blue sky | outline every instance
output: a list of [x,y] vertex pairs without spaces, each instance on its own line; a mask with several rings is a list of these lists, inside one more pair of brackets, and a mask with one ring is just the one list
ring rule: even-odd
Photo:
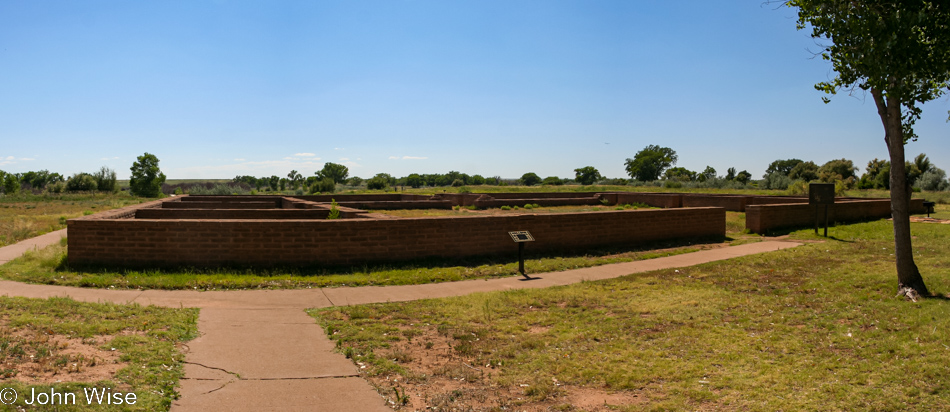
[[[672,148],[679,154],[678,166],[700,171],[709,164],[723,174],[731,166],[760,177],[772,159],[799,158],[819,163],[844,157],[863,170],[870,158],[887,158],[882,127],[870,96],[839,95],[827,106],[811,85],[834,76],[828,63],[811,57],[818,48],[807,32],[795,30],[794,11],[754,0],[718,1],[421,1],[48,1],[4,0],[0,2],[0,169],[11,172],[46,169],[67,175],[109,166],[125,179],[136,156],[146,152],[157,155],[168,178],[230,178],[238,175],[285,176],[292,168],[308,176],[328,162],[348,164],[351,176],[369,177],[381,171],[392,174],[460,172],[516,178],[529,171],[544,176],[573,177],[573,169],[590,165],[610,177],[625,177],[624,160],[651,143]],[[928,104],[917,128],[921,140],[907,145],[908,158],[924,151],[939,168],[950,168],[946,98]]]

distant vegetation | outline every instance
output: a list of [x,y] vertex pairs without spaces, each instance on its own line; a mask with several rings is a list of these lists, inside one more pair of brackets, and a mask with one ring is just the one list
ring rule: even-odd
[[[656,187],[667,189],[716,189],[735,190],[762,189],[795,195],[806,193],[809,182],[835,183],[837,193],[857,189],[889,189],[890,163],[885,160],[870,160],[862,175],[852,160],[842,158],[829,161],[821,165],[800,159],[778,159],[771,162],[760,180],[755,180],[750,172],[731,167],[721,176],[714,167],[706,166],[701,172],[675,166],[678,156],[672,148],[649,145],[624,163],[630,178],[612,178],[602,175],[595,166],[585,166],[574,169],[574,177],[549,176],[544,178],[533,172],[526,172],[518,179],[504,179],[499,176],[471,175],[457,171],[431,174],[412,173],[400,178],[383,172],[368,178],[351,176],[346,165],[327,162],[322,169],[307,177],[292,169],[285,177],[239,175],[230,180],[212,179],[179,180],[166,182],[164,174],[158,169],[158,159],[147,153],[139,158],[132,167],[133,174],[138,173],[140,177],[129,182],[133,195],[149,197],[176,194],[212,195],[278,193],[299,195],[329,193],[344,191],[385,191],[426,188],[451,187],[470,190],[470,186],[500,186],[634,186]],[[6,173],[0,169],[0,194],[10,195],[76,192],[91,193],[120,191],[115,170],[103,167],[92,173],[76,173],[68,178],[45,170],[20,173]],[[914,191],[943,192],[950,190],[950,182],[945,171],[932,164],[925,153],[906,163],[908,181]]]

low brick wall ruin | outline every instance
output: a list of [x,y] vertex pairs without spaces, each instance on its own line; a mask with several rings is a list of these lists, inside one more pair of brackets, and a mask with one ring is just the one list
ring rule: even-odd
[[[746,228],[754,233],[765,234],[777,229],[814,226],[816,218],[816,207],[806,203],[792,204],[750,205],[746,207]],[[891,217],[891,205],[889,199],[846,199],[829,206],[828,220],[830,224],[837,222],[847,222],[864,221]],[[923,199],[911,199],[910,210],[913,214],[924,212]],[[824,223],[824,207],[820,206],[818,212],[819,220]]]
[[[197,219],[193,220],[111,218],[94,215],[69,220],[69,263],[73,265],[194,266],[243,265],[251,266],[352,264],[369,262],[398,261],[430,257],[450,258],[514,253],[517,249],[507,231],[529,230],[537,240],[527,246],[529,251],[571,250],[606,245],[642,243],[669,239],[723,237],[725,233],[725,211],[720,208],[687,209],[610,211],[558,214],[539,214],[406,219],[270,220]],[[128,210],[114,215],[129,216]]]

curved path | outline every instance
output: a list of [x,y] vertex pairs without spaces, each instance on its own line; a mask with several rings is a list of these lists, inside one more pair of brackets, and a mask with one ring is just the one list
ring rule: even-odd
[[[469,293],[527,288],[540,288],[617,277],[634,273],[687,266],[795,247],[801,243],[778,241],[765,241],[757,243],[707,250],[667,257],[558,272],[532,274],[533,281],[517,277],[404,286],[354,287],[286,290],[222,291],[108,290],[27,284],[0,280],[0,295],[42,298],[57,296],[67,296],[81,301],[149,304],[170,307],[201,307],[198,323],[200,336],[189,343],[186,355],[185,376],[181,382],[181,398],[173,403],[172,411],[207,411],[211,410],[256,411],[278,410],[283,411],[391,411],[367,382],[359,377],[356,367],[342,355],[333,351],[334,345],[304,309],[356,304],[403,301],[464,295]],[[27,251],[56,243],[66,232],[61,230],[0,249],[0,265]]]

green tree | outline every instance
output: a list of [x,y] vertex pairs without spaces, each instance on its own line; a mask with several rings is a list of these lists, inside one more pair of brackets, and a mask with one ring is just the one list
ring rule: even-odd
[[87,191],[92,192],[98,190],[98,185],[96,177],[87,173],[78,173],[71,176],[66,182],[66,191],[75,192]]
[[296,170],[292,170],[288,173],[287,178],[291,183],[293,189],[296,190],[299,186],[303,179],[302,175]]
[[740,183],[744,184],[748,184],[752,176],[748,171],[744,170],[742,170],[736,174],[734,180]]
[[625,168],[628,173],[633,179],[641,181],[651,181],[658,180],[664,170],[676,164],[678,158],[675,151],[667,147],[662,147],[655,145],[648,145],[633,157],[625,160]]
[[852,161],[843,158],[829,161],[822,165],[818,170],[818,179],[823,182],[830,183],[842,182],[845,188],[850,188],[854,186],[856,177],[855,172],[859,169],[854,166]]
[[764,175],[769,175],[776,172],[779,172],[787,176],[794,167],[803,162],[803,160],[792,158],[794,159],[776,160],[770,163]]
[[144,197],[158,197],[162,194],[161,189],[167,177],[161,171],[159,167],[159,160],[156,156],[146,152],[142,156],[138,156],[136,161],[131,167],[130,191],[132,195]]
[[712,167],[707,165],[703,172],[697,175],[697,179],[701,182],[706,182],[704,181],[712,180],[717,178],[717,171]]
[[424,181],[421,175],[413,173],[405,177],[405,184],[413,188],[418,188],[424,185]]
[[330,178],[336,183],[344,183],[349,175],[348,167],[343,165],[330,162],[327,162],[321,170],[315,173],[319,179]]
[[316,182],[311,185],[310,189],[310,193],[334,193],[336,185],[332,178],[326,177],[316,181]]
[[814,87],[832,96],[839,90],[864,90],[870,92],[885,130],[884,139],[890,156],[890,189],[899,293],[912,299],[929,293],[913,257],[909,217],[910,188],[907,179],[905,160],[905,143],[917,138],[913,126],[922,114],[921,104],[938,98],[945,93],[950,81],[950,1],[826,0],[789,0],[786,5],[798,8],[798,29],[811,29],[811,37],[826,40],[821,55],[823,59],[830,61],[837,76],[830,81],[819,83]]
[[697,173],[682,167],[675,167],[666,170],[664,174],[665,179],[669,180],[673,180],[687,182],[692,181],[697,179]]
[[528,172],[523,175],[520,180],[521,184],[525,186],[532,186],[540,184],[542,180],[537,174],[532,172]]
[[727,173],[725,177],[724,176],[724,180],[731,181],[735,180],[736,176],[736,169],[733,167],[731,167],[727,169]]
[[371,190],[384,190],[388,187],[389,183],[389,175],[384,173],[380,173],[372,178],[366,180],[367,188]]
[[562,185],[565,183],[559,177],[555,176],[551,176],[544,178],[542,182],[543,185],[550,185],[557,186]]
[[890,162],[886,160],[880,160],[876,158],[868,162],[865,173],[861,177],[858,183],[858,189],[889,189]]
[[118,192],[119,188],[117,184],[117,175],[115,171],[103,165],[97,172],[92,175],[96,181],[97,190],[105,192]]
[[8,195],[12,195],[17,193],[20,189],[20,182],[16,174],[10,173],[6,173],[2,180],[4,193]]
[[582,185],[591,185],[601,179],[602,177],[598,170],[592,166],[585,166],[585,167],[574,169],[575,173],[575,180]]
[[819,167],[812,161],[808,161],[800,163],[790,170],[788,177],[792,180],[802,180],[806,182],[810,182],[818,179],[818,171]]

